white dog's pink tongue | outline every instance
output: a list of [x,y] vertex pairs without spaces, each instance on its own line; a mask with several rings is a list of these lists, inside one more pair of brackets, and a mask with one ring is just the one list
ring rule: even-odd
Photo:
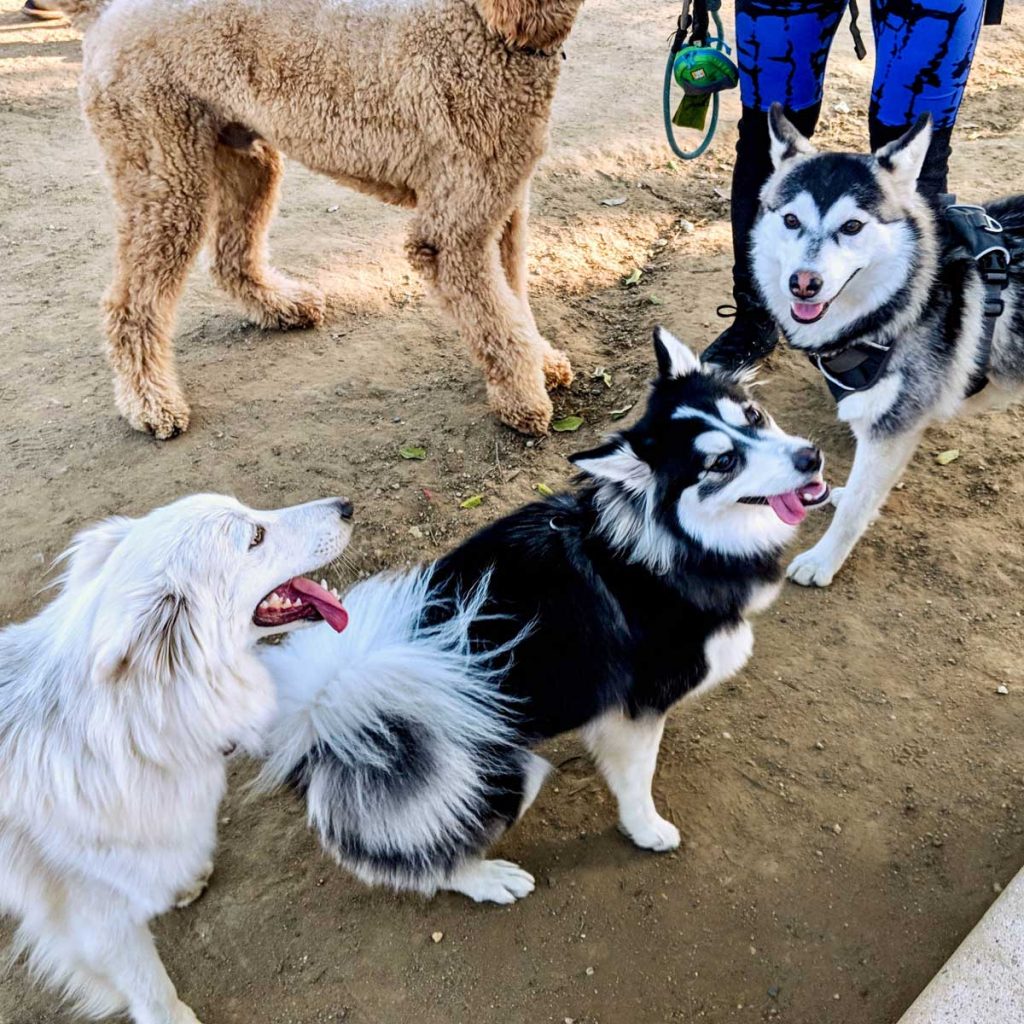
[[768,503],[782,521],[787,524],[793,526],[800,524],[805,518],[807,513],[799,495],[795,490],[781,494],[768,497]]
[[290,587],[302,595],[305,600],[313,605],[321,616],[331,628],[340,633],[348,626],[348,614],[340,602],[329,590],[306,578],[297,577],[290,581]]
[[808,303],[794,302],[791,307],[793,312],[798,319],[803,320],[813,320],[818,316],[822,308],[823,303]]

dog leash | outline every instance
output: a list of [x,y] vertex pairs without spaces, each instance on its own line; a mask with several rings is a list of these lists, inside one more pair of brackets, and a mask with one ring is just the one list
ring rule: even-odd
[[[984,389],[989,382],[992,344],[996,323],[1006,307],[1001,294],[1009,284],[1010,253],[1003,240],[1003,226],[981,206],[955,203],[951,197],[943,210],[941,224],[949,240],[945,255],[973,259],[985,288],[981,335],[975,370],[964,397],[972,397]],[[831,358],[809,352],[809,359],[823,375],[834,399],[838,402],[848,395],[870,389],[884,373],[892,352],[892,343],[857,342]]]

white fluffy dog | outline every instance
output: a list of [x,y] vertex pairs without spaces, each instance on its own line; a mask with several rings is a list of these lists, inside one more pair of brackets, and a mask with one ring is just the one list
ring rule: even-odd
[[69,549],[59,596],[33,620],[0,630],[0,910],[18,918],[17,944],[34,973],[58,986],[91,1016],[127,1011],[137,1024],[196,1024],[194,1013],[178,999],[147,928],[150,918],[199,896],[212,869],[217,809],[226,788],[225,755],[235,744],[255,745],[276,704],[272,682],[252,650],[258,637],[322,618],[340,632],[346,615],[335,595],[301,576],[340,555],[350,536],[351,504],[332,499],[270,512],[254,511],[227,497],[203,495],[186,498],[139,519],[114,518],[81,533]]

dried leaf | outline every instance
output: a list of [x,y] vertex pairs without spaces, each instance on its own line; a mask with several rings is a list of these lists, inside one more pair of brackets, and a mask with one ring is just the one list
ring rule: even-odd
[[624,417],[632,408],[635,403],[630,403],[618,409],[611,410],[610,415],[613,420],[618,420]]
[[959,449],[951,449],[939,453],[936,457],[936,462],[941,465],[945,466],[957,460],[961,454]]
[[611,389],[613,382],[612,374],[603,366],[595,369],[591,375],[593,379],[599,378],[603,380],[606,386]]
[[535,485],[535,489],[542,495],[546,497],[553,496],[554,492],[549,486],[541,482]]
[[478,494],[470,497],[461,502],[459,507],[462,509],[472,509],[478,507],[483,503],[484,499],[483,495]]
[[626,287],[634,287],[638,285],[643,275],[643,270],[639,268],[635,268],[623,281],[623,285]]
[[400,457],[407,460],[425,460],[427,453],[425,448],[416,446],[405,446],[399,449]]
[[584,421],[580,416],[570,415],[552,423],[552,430],[559,432],[573,432],[577,431]]
[[653,306],[658,306],[663,305],[663,301],[655,295],[649,295],[648,298],[648,303]]
[[624,205],[627,201],[627,197],[610,197],[600,200],[601,204],[610,207],[616,207]]

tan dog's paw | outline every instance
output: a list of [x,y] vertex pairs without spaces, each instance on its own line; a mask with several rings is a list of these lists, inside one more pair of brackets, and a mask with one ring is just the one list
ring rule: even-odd
[[253,310],[253,319],[261,328],[281,330],[312,328],[322,323],[325,317],[326,306],[324,292],[313,286],[285,279],[276,288],[262,291]]
[[539,386],[535,393],[533,389],[514,388],[507,384],[488,384],[488,396],[491,407],[499,419],[508,426],[521,433],[531,436],[541,436],[547,434],[553,414],[553,405],[543,385],[542,381],[538,381]]
[[550,347],[544,352],[543,364],[546,386],[549,390],[560,387],[569,388],[574,378],[574,373],[568,356],[563,352]]
[[188,430],[190,419],[189,406],[177,388],[161,389],[150,383],[137,391],[122,386],[116,388],[116,404],[122,415],[135,430],[151,434],[159,440],[172,439]]
[[206,890],[213,872],[213,864],[210,862],[196,881],[190,886],[176,895],[174,905],[175,909],[183,909],[195,903],[203,894]]

